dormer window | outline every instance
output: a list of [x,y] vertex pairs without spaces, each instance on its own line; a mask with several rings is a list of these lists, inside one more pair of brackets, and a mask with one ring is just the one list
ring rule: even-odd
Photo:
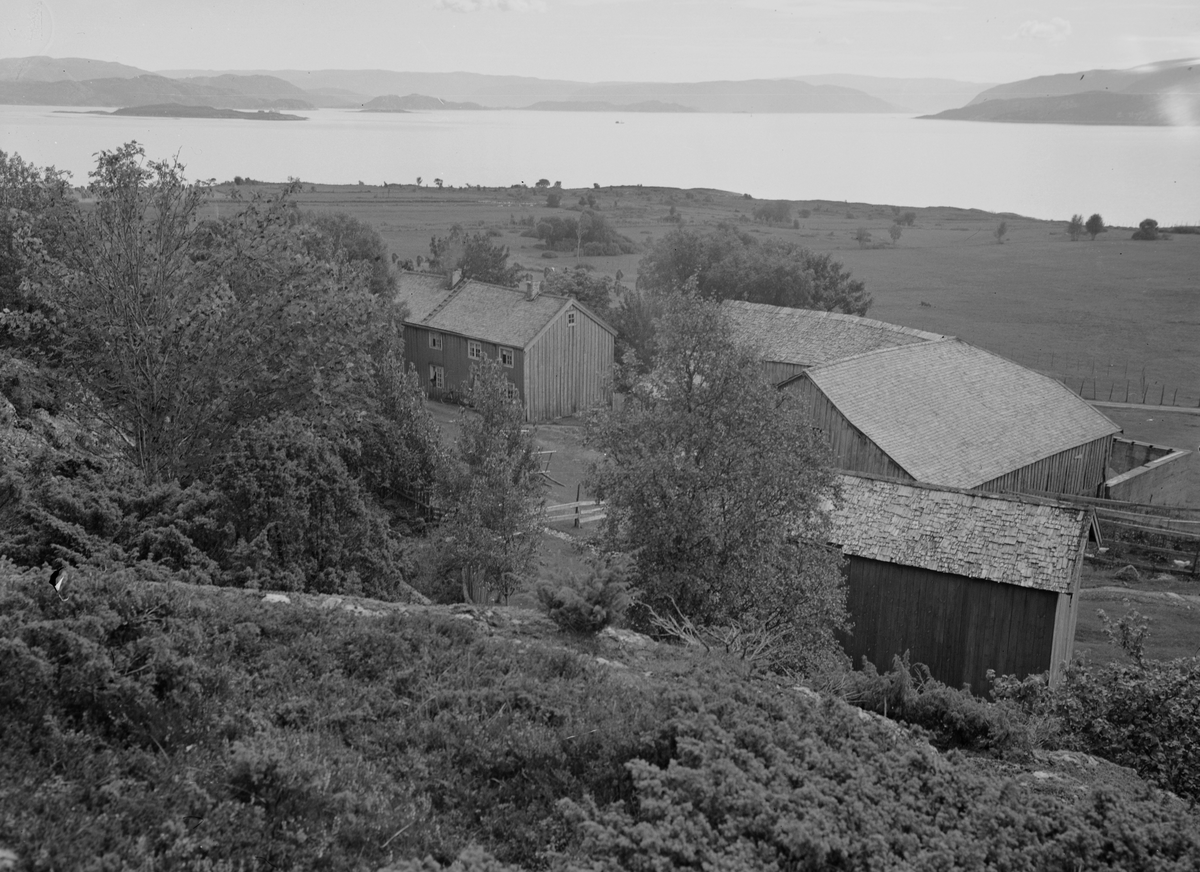
[[440,333],[432,332],[429,335],[429,346],[431,349],[440,350],[443,348],[443,338]]

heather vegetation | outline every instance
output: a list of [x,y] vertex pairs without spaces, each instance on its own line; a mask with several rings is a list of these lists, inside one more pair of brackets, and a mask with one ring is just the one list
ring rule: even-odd
[[[718,302],[729,297],[864,312],[871,299],[837,262],[783,242],[757,241],[725,225],[706,235],[680,226],[650,245],[635,289],[579,268],[545,275],[546,290],[579,298],[619,328],[627,402],[591,418],[587,435],[604,453],[592,477],[610,512],[587,570],[540,587],[541,613],[491,607],[528,581],[537,563],[543,487],[536,447],[498,365],[478,365],[453,445],[444,442],[403,359],[390,263],[372,227],[342,214],[308,215],[282,195],[241,200],[219,218],[202,212],[208,189],[132,144],[101,154],[82,202],[59,175],[0,153],[0,805],[0,845],[22,869],[609,869],[736,868],[1197,869],[1200,835],[1196,812],[1200,708],[1196,661],[1156,662],[1144,656],[1136,615],[1110,625],[1130,661],[1099,667],[1076,663],[1061,686],[997,677],[991,701],[943,686],[902,658],[888,672],[848,671],[834,634],[847,625],[839,555],[821,546],[832,485],[824,454],[794,407],[764,382],[752,354],[732,341]],[[1153,787],[1048,791],[971,760],[1020,762],[1047,748],[1099,755],[1136,769]],[[460,227],[431,241],[436,266],[507,284],[516,280],[506,249]],[[45,583],[50,567],[70,568],[64,591]],[[415,496],[435,503],[439,513],[409,514]]]

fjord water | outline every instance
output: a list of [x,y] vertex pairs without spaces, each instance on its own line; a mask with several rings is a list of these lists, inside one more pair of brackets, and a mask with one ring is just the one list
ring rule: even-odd
[[899,114],[687,114],[506,111],[453,111],[388,114],[335,110],[308,111],[303,122],[154,118],[74,114],[50,107],[0,106],[0,149],[35,163],[72,171],[76,185],[85,183],[96,152],[135,139],[155,158],[178,154],[191,178],[285,180],[289,176],[316,183],[413,183],[419,175],[426,184],[505,186],[547,178],[570,187],[644,184],[675,187],[704,187],[751,193],[755,198],[826,199],[914,206],[960,206],[1053,219],[1100,212],[1108,223],[1130,225],[1151,216],[1163,224],[1200,223],[1200,127],[1176,128],[984,123],[921,120]]

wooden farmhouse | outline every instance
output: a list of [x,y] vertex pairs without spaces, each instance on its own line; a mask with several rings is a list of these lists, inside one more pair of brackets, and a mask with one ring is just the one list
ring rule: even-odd
[[857,667],[864,657],[882,671],[890,667],[893,656],[909,652],[912,661],[926,664],[935,678],[955,688],[967,683],[977,695],[988,691],[987,670],[1020,676],[1047,672],[1056,684],[1072,655],[1078,606],[1078,591],[1086,543],[1095,519],[1090,508],[1023,496],[989,494],[841,473],[841,498],[834,508],[830,538],[847,556],[848,608],[854,628],[841,641]]
[[954,338],[945,338],[877,350],[810,368],[779,386],[799,396],[832,448],[835,465],[841,469],[955,488],[1033,494],[1101,496],[1115,436],[1121,428],[1055,380]]
[[881,348],[893,347],[947,338],[940,335],[867,318],[837,313],[758,304],[742,301],[728,300],[723,303],[723,310],[729,319],[738,340],[757,349],[767,378],[777,385],[809,368]]
[[448,391],[464,393],[469,386],[471,365],[485,358],[499,361],[509,376],[510,395],[522,401],[528,422],[543,421],[579,413],[610,401],[608,382],[614,358],[614,329],[573,298],[540,293],[532,280],[521,290],[435,274],[403,272],[398,279],[398,296],[409,308],[404,323],[405,357],[416,369],[430,396],[441,397]]

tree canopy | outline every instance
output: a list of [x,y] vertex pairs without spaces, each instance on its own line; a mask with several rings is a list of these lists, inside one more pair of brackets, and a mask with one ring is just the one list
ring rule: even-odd
[[654,291],[681,290],[692,276],[696,278],[698,291],[705,298],[719,300],[736,299],[765,304],[841,312],[864,316],[872,302],[863,282],[852,279],[849,271],[827,254],[814,253],[792,242],[780,240],[759,241],[725,223],[707,234],[683,228],[674,229],[659,240],[643,258],[639,267],[638,285]]
[[629,377],[634,386],[621,411],[602,411],[589,422],[589,439],[605,456],[592,471],[591,487],[609,505],[604,530],[606,548],[633,554],[635,587],[642,604],[660,615],[679,613],[699,625],[741,624],[773,633],[791,653],[791,665],[811,664],[836,652],[835,630],[846,626],[845,594],[840,572],[840,556],[825,549],[826,501],[835,494],[825,451],[802,410],[790,395],[778,393],[765,379],[753,351],[738,344],[718,303],[674,292],[666,297],[658,329],[656,362],[649,374]]
[[509,249],[505,246],[493,245],[486,234],[481,233],[469,234],[460,224],[455,224],[447,236],[430,238],[430,264],[434,269],[446,271],[460,269],[464,278],[515,288],[524,269],[518,265],[508,265]]
[[1093,241],[1101,233],[1106,232],[1106,228],[1103,219],[1099,213],[1093,213],[1087,220],[1085,224],[1085,229]]

